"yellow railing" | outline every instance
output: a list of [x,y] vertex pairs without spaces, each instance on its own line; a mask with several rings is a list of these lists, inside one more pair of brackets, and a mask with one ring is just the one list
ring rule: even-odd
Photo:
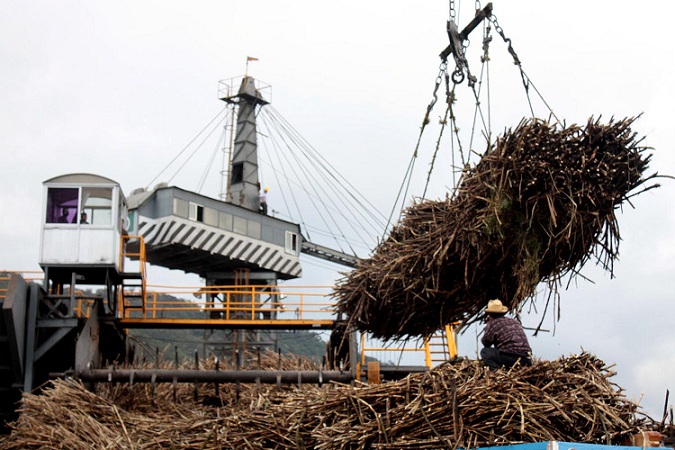
[[[426,363],[428,351],[424,344],[422,346],[414,345],[409,347],[392,345],[390,346],[384,346],[376,340],[373,344],[365,332],[362,332],[360,338],[360,346],[361,356],[356,368],[356,373],[360,374],[363,368],[366,367],[366,359],[369,353],[381,352],[383,353],[401,357],[403,353],[415,353],[418,355],[424,355]],[[425,364],[430,369],[430,365]]]
[[424,340],[425,356],[425,365],[429,368],[433,367],[434,363],[444,362],[450,360],[455,359],[458,355],[454,326],[459,324],[457,322],[452,324],[448,324],[429,338]]
[[[287,287],[250,285],[234,286],[210,286],[206,287],[192,286],[175,287],[152,285],[153,291],[146,294],[145,309],[139,316],[146,319],[186,319],[198,312],[209,313],[210,318],[228,320],[251,320],[255,321],[283,319],[296,320],[313,320],[330,319],[334,313],[335,303],[330,296],[332,288],[328,286],[291,286]],[[126,308],[129,302],[123,302],[120,310],[122,318],[137,317],[140,312]],[[171,296],[179,300],[162,298]]]
[[76,299],[76,303],[74,307],[74,313],[76,317],[84,318],[88,318],[91,313],[91,309],[95,303],[96,300],[93,298],[84,298],[84,293],[78,290],[75,291],[75,297],[81,297]]
[[42,271],[20,271],[0,270],[0,299],[4,299],[6,296],[7,288],[11,275],[15,273],[21,275],[26,282],[40,282],[43,280],[44,274]]
[[[366,333],[361,333],[361,341],[360,345],[361,353],[360,361],[357,367],[357,373],[361,373],[362,368],[366,367],[366,358],[368,353],[381,352],[401,357],[403,353],[416,353],[424,358],[424,366],[430,369],[437,363],[449,360],[456,358],[458,354],[454,330],[452,325],[448,324],[433,336],[424,340],[420,346],[414,343],[410,346],[390,345],[392,346],[375,345],[367,337]],[[431,339],[438,340],[442,339],[444,348],[441,351],[432,349]],[[443,355],[442,359],[437,357],[439,353]]]
[[[16,271],[0,270],[0,300],[6,299],[7,285],[13,273],[19,274],[26,282],[36,282],[41,284],[44,279],[44,273],[41,271]],[[95,302],[93,297],[89,298],[80,290],[75,291],[76,302],[73,306],[73,312],[76,317],[89,317],[91,309]],[[63,295],[69,295],[68,293]]]

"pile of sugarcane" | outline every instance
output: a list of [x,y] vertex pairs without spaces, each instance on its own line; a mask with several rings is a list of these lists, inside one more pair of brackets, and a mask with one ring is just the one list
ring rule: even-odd
[[595,356],[584,353],[506,371],[489,372],[478,362],[465,361],[456,365],[447,364],[426,373],[413,375],[399,381],[375,385],[356,385],[306,386],[292,391],[259,393],[257,400],[220,408],[194,403],[189,394],[175,402],[165,397],[157,397],[151,402],[137,391],[137,401],[121,406],[99,391],[99,395],[89,392],[75,380],[57,381],[41,395],[28,394],[24,397],[20,419],[12,425],[13,433],[0,441],[4,449],[58,448],[81,449],[102,448],[144,449],[155,448],[193,449],[246,448],[253,449],[327,449],[473,448],[482,446],[553,440],[592,443],[621,443],[625,437],[654,426],[646,416],[638,417],[638,406],[625,398],[621,389],[609,380],[614,372]]
[[[239,383],[235,385],[206,383],[178,383],[174,384],[160,383],[154,385],[147,383],[136,383],[130,387],[126,384],[99,383],[95,386],[97,393],[119,406],[137,411],[144,410],[153,410],[157,404],[168,402],[180,403],[187,402],[194,402],[206,405],[237,407],[241,405],[253,405],[274,391],[294,390],[293,386],[286,385],[254,384]],[[213,358],[201,360],[197,367],[185,361],[177,366],[175,362],[161,360],[133,366],[134,368],[147,370],[156,369],[168,370],[173,369],[232,370],[256,370],[275,371],[292,370],[303,371],[318,370],[317,364],[306,357],[290,354],[283,355],[268,351],[256,352],[243,352],[239,366],[229,358],[217,361]]]
[[544,280],[555,292],[563,276],[574,275],[593,256],[605,270],[612,271],[620,240],[615,210],[641,187],[645,190],[656,186],[646,186],[645,171],[651,158],[630,127],[635,119],[612,121],[605,125],[591,118],[586,126],[562,126],[532,119],[522,122],[496,141],[474,167],[465,169],[454,196],[443,201],[422,201],[408,208],[400,221],[373,254],[339,282],[335,290],[339,312],[347,314],[354,327],[385,339],[405,339],[418,336],[428,336],[449,322],[473,322],[490,299],[498,298],[513,310],[534,294],[537,285]]

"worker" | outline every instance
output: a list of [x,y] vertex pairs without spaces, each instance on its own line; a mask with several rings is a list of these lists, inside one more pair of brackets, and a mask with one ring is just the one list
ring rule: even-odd
[[270,189],[266,186],[260,196],[260,212],[265,215],[267,215],[268,208],[267,205],[267,194],[269,190]]
[[508,310],[499,299],[489,300],[486,311],[487,324],[480,342],[485,346],[480,352],[484,365],[494,370],[504,367],[508,368],[518,363],[525,366],[531,365],[531,349],[521,323],[514,318],[504,317]]
[[69,216],[69,209],[67,208],[62,208],[61,212],[61,216],[58,219],[58,223],[70,223]]
[[87,218],[88,219],[86,212],[83,211],[80,216],[80,224],[88,224]]

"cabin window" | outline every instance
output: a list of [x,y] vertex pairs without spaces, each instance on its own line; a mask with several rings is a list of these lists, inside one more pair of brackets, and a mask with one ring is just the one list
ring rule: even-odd
[[235,163],[232,165],[231,184],[235,184],[244,182],[243,181],[244,177],[243,163],[241,162],[239,163]]
[[103,188],[83,187],[81,192],[82,194],[79,221],[80,224],[106,225],[112,225],[112,188]]
[[210,208],[204,208],[204,223],[208,225],[216,227],[218,226],[219,218],[218,211],[214,209]]
[[134,210],[128,213],[127,222],[127,231],[132,234],[136,234],[137,232],[137,212],[138,211]]
[[289,232],[291,231],[286,231],[285,236],[285,248],[286,252],[290,254],[297,255],[298,253],[298,237],[297,233]]
[[110,225],[112,225],[113,189],[101,187],[63,188],[50,187],[47,192],[47,200],[46,223]]
[[247,220],[243,218],[235,216],[233,222],[233,231],[240,234],[245,235],[247,234]]
[[219,215],[219,228],[229,231],[232,231],[233,227],[233,216],[230,214],[222,212],[220,212]]
[[260,239],[261,237],[261,224],[258,222],[252,221],[248,221],[248,236],[255,239]]
[[188,202],[182,199],[174,198],[173,201],[173,212],[176,216],[184,218],[188,218]]
[[120,217],[120,221],[119,226],[122,233],[129,231],[131,222],[130,223],[129,217],[128,206],[122,195],[120,196],[118,208],[118,216]]
[[48,188],[47,200],[46,223],[57,223],[72,224],[77,223],[79,199],[79,188]]
[[204,207],[201,205],[194,203],[189,203],[189,219],[195,221],[200,222],[204,222]]

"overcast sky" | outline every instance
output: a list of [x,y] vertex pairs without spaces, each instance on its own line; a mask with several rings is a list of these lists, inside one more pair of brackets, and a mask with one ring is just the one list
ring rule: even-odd
[[[43,180],[66,173],[90,171],[119,181],[126,193],[146,185],[224,106],[217,99],[217,80],[243,74],[247,55],[256,57],[248,72],[273,87],[273,106],[369,200],[389,213],[419,132],[419,127],[438,72],[438,54],[447,44],[448,3],[444,1],[218,1],[38,1],[6,0],[0,3],[0,150],[2,157],[0,184],[0,268],[28,270],[37,268]],[[672,27],[662,2],[494,0],[494,12],[523,63],[524,69],[558,117],[570,123],[585,122],[590,116],[623,117],[644,114],[634,127],[654,150],[652,171],[675,175],[673,86],[674,54],[667,31]],[[663,187],[640,196],[619,215],[622,242],[614,280],[591,266],[584,272],[594,283],[581,280],[562,293],[559,322],[547,317],[545,327],[556,331],[530,339],[535,353],[545,359],[586,350],[616,366],[618,383],[660,419],[666,389],[675,387],[675,335],[673,330],[673,275],[675,271],[675,210],[672,203],[673,181],[663,180]],[[492,130],[496,133],[515,125],[529,113],[520,78],[501,41],[495,37],[491,47]],[[303,267],[309,283],[333,284],[338,272],[309,262]],[[431,184],[430,197],[443,197],[452,183],[447,171]],[[202,167],[172,180],[178,186],[195,189]],[[475,333],[467,332],[460,340],[460,354],[476,355]],[[424,176],[436,135],[430,137],[417,163]],[[458,2],[460,28],[471,18],[474,2]],[[471,100],[460,97],[462,119],[470,121]],[[525,326],[537,326],[539,314],[524,317]],[[477,34],[468,48],[480,50],[481,40]],[[414,183],[410,194],[421,195],[422,183]],[[280,198],[271,185],[270,201]]]

